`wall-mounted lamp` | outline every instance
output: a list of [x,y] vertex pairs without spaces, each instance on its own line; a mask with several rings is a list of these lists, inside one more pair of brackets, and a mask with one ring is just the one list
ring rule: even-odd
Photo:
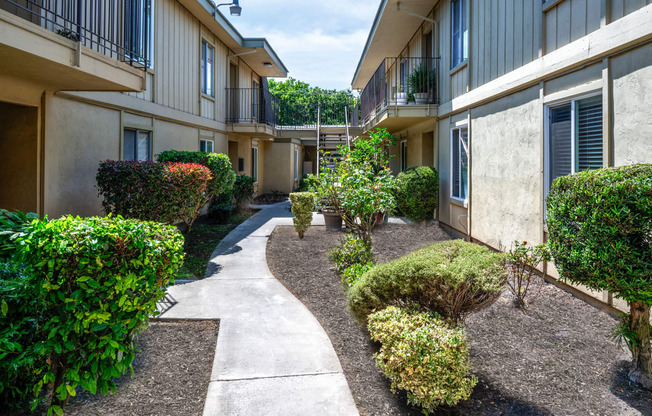
[[216,5],[216,9],[221,6],[230,6],[230,15],[233,16],[241,16],[241,13],[242,9],[239,5],[239,0],[233,0],[233,2],[229,3],[224,3]]

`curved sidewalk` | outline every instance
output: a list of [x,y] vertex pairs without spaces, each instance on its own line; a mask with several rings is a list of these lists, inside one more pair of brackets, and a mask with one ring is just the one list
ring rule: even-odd
[[267,267],[266,248],[268,237],[277,225],[292,225],[289,203],[281,203],[264,208],[231,232],[217,247],[208,266],[205,280],[169,287],[162,319],[221,319],[211,378],[204,410],[204,416],[243,415],[287,416],[294,415],[359,415],[337,356],[327,335],[319,323],[303,304],[278,282]]

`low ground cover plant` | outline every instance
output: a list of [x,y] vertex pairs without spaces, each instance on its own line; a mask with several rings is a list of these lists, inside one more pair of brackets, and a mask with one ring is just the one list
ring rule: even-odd
[[569,282],[584,285],[593,290],[606,290],[629,302],[630,311],[620,332],[630,348],[633,357],[632,368],[629,374],[630,379],[652,390],[652,352],[650,320],[650,310],[652,300],[652,164],[640,164],[636,165],[586,171],[558,178],[553,183],[547,201],[547,220],[551,252],[562,279]]
[[16,230],[10,239],[0,269],[0,296],[6,300],[6,307],[0,319],[0,338],[2,345],[0,356],[0,401],[6,405],[34,396],[33,406],[44,400],[48,415],[62,413],[67,400],[81,388],[94,394],[98,391],[104,394],[115,389],[113,379],[131,370],[135,352],[134,337],[146,327],[149,317],[157,315],[156,303],[161,299],[183,261],[183,238],[176,228],[158,223],[116,218],[75,218],[68,216],[52,221],[34,220]]
[[102,204],[105,212],[129,218],[172,224],[181,220],[189,231],[201,208],[210,200],[209,183],[213,178],[209,169],[202,165],[194,163],[167,163],[120,161],[105,161],[100,163],[96,179],[99,193],[103,198]]
[[469,344],[464,329],[460,327],[452,327],[435,313],[410,310],[391,306],[369,316],[368,327],[372,340],[381,342],[381,348],[375,356],[377,365],[391,381],[392,391],[403,390],[407,392],[408,403],[422,407],[424,414],[429,414],[441,405],[456,405],[459,401],[468,399],[478,379],[470,375]]
[[396,181],[396,199],[398,211],[413,222],[421,222],[433,219],[434,213],[438,205],[439,181],[438,171],[434,167],[426,166],[421,166],[408,169],[398,174]]
[[302,239],[306,231],[311,225],[315,203],[315,195],[311,192],[297,192],[295,193],[290,193],[289,196],[291,204],[291,211],[294,216],[293,221],[294,227],[300,239]]
[[435,312],[457,324],[462,322],[469,314],[492,304],[500,295],[504,288],[507,276],[504,254],[492,252],[488,248],[460,240],[452,240],[431,245],[388,263],[377,265],[359,279],[350,289],[347,296],[349,306],[359,320],[365,322],[369,314],[393,305],[413,304],[426,311]]
[[507,283],[513,297],[514,306],[518,308],[524,308],[526,305],[526,299],[531,293],[532,278],[537,273],[536,268],[541,262],[550,260],[550,252],[547,245],[543,244],[532,247],[525,241],[514,241],[513,247],[507,254],[507,259],[510,265]]

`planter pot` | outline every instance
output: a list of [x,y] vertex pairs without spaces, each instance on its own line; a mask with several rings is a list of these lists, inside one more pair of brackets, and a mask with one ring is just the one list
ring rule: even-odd
[[342,219],[338,213],[331,211],[322,211],[325,222],[326,229],[329,231],[341,231],[342,227]]
[[414,95],[416,104],[419,105],[423,105],[427,104],[429,94],[427,93],[415,93]]
[[395,98],[397,104],[400,105],[405,105],[407,102],[407,93],[403,93],[396,93],[394,98]]
[[384,219],[385,217],[383,212],[377,212],[376,215],[376,221],[374,227],[375,229],[380,228],[382,228],[384,224]]

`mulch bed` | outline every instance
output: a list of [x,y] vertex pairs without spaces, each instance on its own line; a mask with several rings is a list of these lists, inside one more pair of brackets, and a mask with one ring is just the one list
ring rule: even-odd
[[288,194],[275,193],[273,194],[265,194],[255,197],[252,203],[255,205],[267,205],[274,204],[280,202],[284,202],[288,200]]
[[[437,414],[470,415],[652,415],[652,393],[634,388],[627,380],[627,362],[631,357],[628,351],[619,348],[608,338],[615,319],[551,284],[543,283],[540,294],[524,313],[511,307],[510,296],[506,293],[492,306],[468,318],[467,327],[472,346],[471,353],[473,373],[480,379],[470,399],[453,408],[441,408]],[[387,380],[377,368],[373,356],[379,346],[368,339],[366,331],[358,325],[349,312],[346,304],[345,289],[326,256],[326,251],[337,243],[342,234],[328,232],[322,227],[311,227],[301,241],[291,226],[280,226],[275,229],[268,242],[267,257],[270,268],[276,277],[309,308],[326,330],[338,355],[360,413],[364,415],[421,415],[421,410],[407,405],[405,393],[392,394]],[[389,224],[374,232],[374,251],[378,262],[390,261],[428,244],[451,238],[437,226],[410,226]]]
[[94,396],[87,392],[80,392],[76,397],[72,397],[65,411],[65,415],[158,416],[164,415],[171,416],[201,415],[209,383],[218,331],[218,323],[214,321],[180,321],[178,322],[152,322],[148,330],[140,334],[138,342],[142,351],[135,356],[134,365],[135,377],[126,374],[116,382],[118,393],[105,396],[98,394]]

